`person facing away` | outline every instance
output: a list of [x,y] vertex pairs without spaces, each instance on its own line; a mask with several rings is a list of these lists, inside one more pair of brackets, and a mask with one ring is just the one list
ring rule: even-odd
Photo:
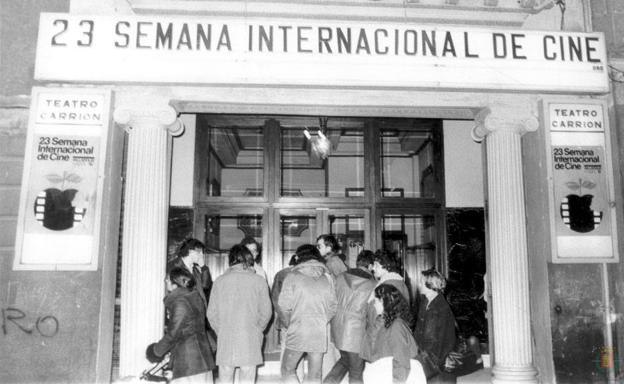
[[148,346],[146,356],[151,363],[159,362],[167,352],[171,353],[170,363],[172,367],[173,383],[206,383],[212,380],[212,371],[215,367],[214,361],[205,330],[205,308],[204,303],[199,293],[194,287],[196,283],[191,273],[185,268],[174,267],[168,274],[165,281],[168,292],[164,300],[168,320],[165,333],[161,340]]
[[282,289],[283,283],[286,277],[292,270],[294,266],[298,264],[298,258],[296,254],[293,254],[290,259],[288,267],[282,269],[276,273],[271,290],[271,298],[276,315],[275,316],[275,325],[278,330],[285,328],[277,314],[278,303],[278,299]]
[[376,281],[370,271],[374,260],[374,254],[369,250],[364,250],[358,255],[356,263],[357,268],[350,269],[336,277],[337,312],[331,322],[331,329],[332,341],[340,353],[340,357],[331,370],[324,379],[324,383],[340,383],[347,372],[350,384],[361,383],[365,362],[359,355],[361,348],[361,343],[366,323],[366,314],[367,302],[376,285]]
[[249,236],[245,236],[240,244],[245,246],[252,254],[254,258],[254,268],[255,272],[266,280],[267,280],[266,273],[262,267],[262,263],[261,246],[253,237]]
[[347,266],[339,254],[339,245],[335,237],[329,234],[322,234],[317,239],[317,247],[322,257],[324,258],[326,266],[334,278],[347,270]]
[[200,241],[194,238],[190,238],[183,241],[177,252],[177,257],[170,261],[167,266],[167,269],[170,270],[176,267],[180,268],[184,268],[192,274],[196,282],[195,288],[199,293],[206,307],[212,285],[212,279],[209,269],[205,264],[205,245]]
[[[392,357],[392,383],[406,383],[412,366],[411,361],[418,353],[418,347],[411,333],[412,317],[409,304],[405,297],[395,285],[385,283],[376,287],[374,291],[374,304],[381,313],[383,324],[373,341],[370,360],[371,364],[366,369],[375,370],[376,362],[383,358]],[[389,372],[379,372],[369,376],[389,375]]]
[[286,328],[285,349],[281,364],[281,375],[284,382],[298,382],[296,375],[296,369],[299,362],[305,353],[308,363],[308,371],[306,381],[321,383],[322,374],[322,360],[328,346],[328,324],[336,311],[336,300],[334,282],[318,250],[314,245],[306,244],[297,248],[296,253],[299,262],[285,278],[278,300],[278,316]]
[[262,350],[263,332],[273,314],[266,281],[255,273],[253,266],[254,260],[253,256],[245,246],[239,244],[232,247],[229,253],[229,268],[215,282],[211,292],[207,314],[209,321],[216,332],[218,341],[217,345],[216,362],[219,367],[219,375],[221,383],[233,383],[235,367],[240,369],[240,383],[254,383],[256,375],[256,366],[263,363]]
[[456,344],[455,319],[451,309],[443,294],[446,284],[446,280],[434,267],[421,272],[418,283],[418,289],[421,296],[418,308],[414,337],[421,351],[417,357],[421,363],[428,379],[440,373],[444,366],[446,358]]
[[[374,256],[374,260],[372,270],[374,276],[377,281],[377,287],[385,283],[394,285],[409,304],[409,292],[401,274],[401,264],[395,252],[384,250],[377,250]],[[378,307],[374,307],[374,291],[370,296],[367,302],[366,317],[366,326],[360,352],[360,356],[365,360],[370,361],[372,350],[372,345],[376,337],[377,332],[380,330],[383,324],[381,313]]]

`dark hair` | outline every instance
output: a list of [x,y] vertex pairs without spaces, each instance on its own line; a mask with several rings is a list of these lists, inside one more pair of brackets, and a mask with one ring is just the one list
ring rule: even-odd
[[255,262],[260,263],[261,263],[261,248],[262,250],[260,243],[257,242],[254,237],[250,236],[246,236],[241,240],[240,245],[246,246],[249,244],[255,244],[257,248],[258,254],[255,259]]
[[309,244],[305,244],[300,246],[296,250],[296,254],[298,261],[298,263],[302,263],[311,260],[316,260],[324,263],[325,261],[323,257],[321,256],[319,251],[316,246]]
[[299,263],[299,259],[297,255],[298,254],[293,254],[290,259],[288,265],[290,266],[294,266],[298,264]]
[[401,274],[402,272],[401,263],[395,251],[383,250],[377,250],[374,255],[374,261],[376,261],[385,269],[390,272],[395,272]]
[[194,278],[192,274],[186,268],[174,267],[169,272],[169,279],[172,283],[177,285],[179,287],[185,288],[190,290],[194,287],[196,283]]
[[441,294],[443,294],[446,287],[446,280],[434,267],[427,270],[422,270],[421,274],[424,280],[424,285],[428,288]]
[[375,290],[375,296],[383,302],[383,313],[384,325],[387,329],[393,323],[396,318],[400,318],[404,320],[410,329],[412,327],[413,317],[408,303],[404,296],[400,293],[398,289],[392,285],[388,284],[380,284]]
[[362,250],[358,255],[356,261],[356,265],[359,267],[367,267],[374,263],[374,254],[372,251],[368,250]]
[[232,247],[229,252],[229,265],[232,266],[238,264],[242,264],[245,269],[254,266],[254,260],[253,256],[249,250],[243,245],[237,244]]
[[199,250],[204,253],[205,249],[205,245],[200,241],[194,238],[190,238],[183,241],[179,248],[177,253],[179,257],[187,257],[191,250]]
[[332,235],[330,234],[323,234],[318,237],[317,240],[322,240],[326,246],[328,246],[331,248],[332,252],[337,253],[340,249],[337,239]]

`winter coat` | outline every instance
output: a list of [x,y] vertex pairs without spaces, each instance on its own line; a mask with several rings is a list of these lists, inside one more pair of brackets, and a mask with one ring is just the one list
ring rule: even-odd
[[271,298],[276,315],[275,318],[275,327],[278,329],[287,328],[282,322],[277,312],[279,295],[280,295],[284,280],[293,267],[289,266],[277,272],[274,278],[273,285],[271,289]]
[[428,377],[442,368],[449,353],[454,347],[456,343],[455,322],[455,318],[449,305],[443,295],[439,294],[429,303],[425,295],[421,295],[418,309],[416,325],[414,332],[414,337],[418,345],[424,352],[420,354],[419,358]]
[[339,350],[348,352],[359,353],[362,339],[364,333],[366,322],[366,317],[367,301],[376,284],[376,282],[371,274],[359,268],[355,268],[339,275],[336,280],[337,312],[331,322],[331,333],[334,344]]
[[211,370],[215,368],[214,362],[206,334],[205,327],[205,309],[202,299],[197,291],[178,287],[166,296],[164,302],[168,318],[167,328],[163,337],[154,347],[154,353],[158,356],[163,356],[171,350],[171,364],[174,378],[190,376]]
[[326,258],[326,266],[333,277],[335,278],[343,272],[347,271],[347,267],[343,260],[337,254],[332,252]]
[[278,300],[278,314],[282,322],[287,328],[285,340],[286,348],[296,351],[307,352],[327,352],[328,324],[336,312],[337,304],[333,279],[324,264],[315,260],[309,260],[295,266],[285,279]]
[[253,267],[245,269],[240,263],[229,268],[215,282],[212,289],[207,314],[208,318],[211,325],[217,333],[217,347],[216,358],[218,366],[252,366],[261,364],[263,360],[261,350],[263,339],[263,332],[272,315],[272,307],[266,281],[256,273]]
[[380,329],[373,343],[371,363],[385,357],[393,356],[392,370],[393,382],[405,382],[410,372],[410,359],[415,358],[419,351],[410,329],[403,319],[396,318],[388,328],[384,326]]

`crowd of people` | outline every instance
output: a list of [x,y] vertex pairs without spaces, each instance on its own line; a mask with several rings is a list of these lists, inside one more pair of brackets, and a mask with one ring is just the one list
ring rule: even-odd
[[[175,259],[168,264],[166,282],[168,293],[164,299],[167,316],[166,331],[161,340],[148,346],[145,356],[152,362],[158,362],[168,353],[170,357],[171,381],[177,383],[233,383],[236,369],[240,383],[255,383],[257,366],[263,363],[262,347],[265,333],[273,317],[275,326],[282,333],[281,381],[285,383],[299,383],[302,361],[307,361],[304,382],[339,384],[347,375],[349,384],[368,383],[412,383],[443,382],[450,377],[443,372],[446,358],[456,344],[456,326],[452,311],[444,297],[445,278],[434,269],[422,271],[418,280],[419,298],[413,298],[416,305],[412,307],[408,288],[401,273],[401,263],[394,252],[362,250],[357,257],[355,268],[347,268],[334,235],[320,235],[316,244],[300,245],[286,267],[275,275],[270,290],[265,273],[260,264],[260,245],[252,238],[247,238],[231,248],[228,256],[229,268],[213,282],[204,260],[205,246],[194,238],[183,242]],[[327,359],[333,351],[337,358]]]

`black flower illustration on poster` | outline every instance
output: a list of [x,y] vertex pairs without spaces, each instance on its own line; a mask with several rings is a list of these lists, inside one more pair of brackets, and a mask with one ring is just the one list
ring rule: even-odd
[[82,182],[82,177],[76,173],[64,171],[62,175],[56,174],[48,174],[44,177],[53,185],[38,193],[34,203],[34,212],[36,220],[46,228],[51,230],[58,231],[66,230],[71,228],[77,223],[82,222],[86,212],[87,197],[78,199],[79,191],[75,188],[70,188]]
[[563,222],[573,231],[581,233],[585,233],[593,231],[600,223],[603,215],[602,211],[594,211],[591,207],[594,195],[587,193],[583,194],[583,191],[587,192],[592,190],[598,185],[590,180],[584,180],[579,177],[578,181],[569,181],[565,183],[567,188],[578,193],[571,193],[566,195],[562,200],[560,206],[560,211]]

